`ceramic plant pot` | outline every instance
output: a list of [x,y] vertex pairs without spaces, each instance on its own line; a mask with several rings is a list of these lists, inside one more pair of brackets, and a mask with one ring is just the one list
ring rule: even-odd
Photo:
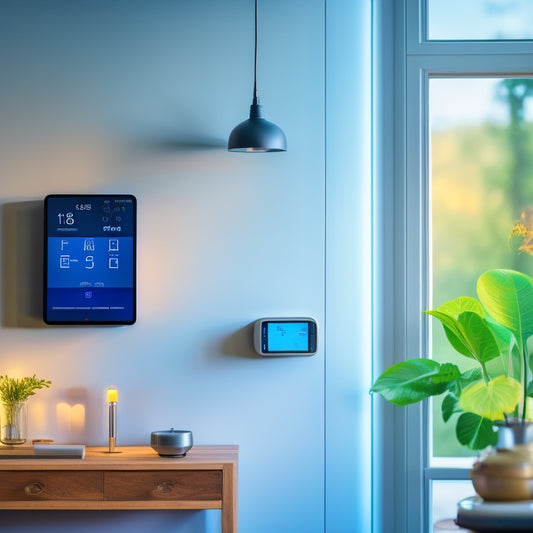
[[533,444],[519,444],[511,448],[498,448],[495,453],[489,455],[484,459],[475,463],[469,474],[476,492],[486,501],[516,501],[533,499]]
[[517,419],[508,419],[504,422],[497,423],[498,433],[498,440],[495,452],[474,464],[470,474],[476,492],[486,501],[516,501],[533,499],[533,422],[527,422]]

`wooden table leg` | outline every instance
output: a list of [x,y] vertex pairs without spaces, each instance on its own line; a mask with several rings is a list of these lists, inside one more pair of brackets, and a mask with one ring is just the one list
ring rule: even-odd
[[224,465],[223,470],[223,484],[222,505],[222,509],[221,513],[222,517],[222,533],[238,533],[238,511],[237,500],[238,496],[237,491],[237,463]]

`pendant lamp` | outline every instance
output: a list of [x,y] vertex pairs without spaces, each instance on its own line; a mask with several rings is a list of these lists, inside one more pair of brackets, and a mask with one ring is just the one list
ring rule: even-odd
[[228,143],[228,150],[235,152],[275,152],[286,151],[286,140],[285,135],[281,129],[275,124],[264,119],[262,113],[262,107],[259,103],[259,99],[257,87],[257,60],[258,38],[258,0],[255,0],[255,39],[254,62],[254,88],[252,105],[250,107],[250,118],[242,122],[235,127],[230,135]]

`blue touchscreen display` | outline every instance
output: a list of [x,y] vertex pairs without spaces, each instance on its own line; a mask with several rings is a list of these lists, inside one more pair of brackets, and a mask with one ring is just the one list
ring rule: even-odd
[[308,322],[267,322],[268,348],[268,352],[305,352],[309,351],[309,326]]
[[44,321],[50,324],[133,324],[136,317],[136,198],[130,195],[50,195],[45,200],[45,254]]

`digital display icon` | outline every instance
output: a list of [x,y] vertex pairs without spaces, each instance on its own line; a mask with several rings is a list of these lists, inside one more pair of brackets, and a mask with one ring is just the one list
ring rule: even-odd
[[44,312],[43,317],[47,324],[133,324],[136,319],[136,198],[131,195],[50,195],[45,198]]
[[63,254],[59,256],[59,268],[62,269],[69,269],[70,267],[70,255]]

